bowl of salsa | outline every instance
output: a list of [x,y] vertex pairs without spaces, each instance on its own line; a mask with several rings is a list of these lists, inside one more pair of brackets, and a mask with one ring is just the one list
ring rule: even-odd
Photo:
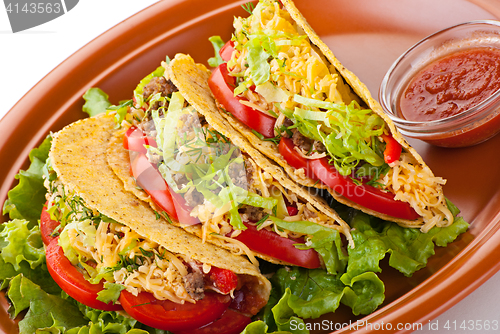
[[431,144],[444,147],[465,147],[478,144],[491,138],[500,132],[500,21],[482,20],[463,23],[439,31],[423,39],[409,49],[398,58],[387,72],[380,86],[379,98],[384,111],[392,120],[404,136],[420,139]]

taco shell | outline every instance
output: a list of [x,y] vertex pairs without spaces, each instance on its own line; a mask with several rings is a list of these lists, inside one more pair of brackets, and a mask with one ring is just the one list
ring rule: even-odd
[[[325,57],[332,71],[340,74],[342,78],[357,96],[353,99],[358,98],[385,121],[394,139],[402,145],[403,151],[407,153],[409,167],[415,174],[424,175],[425,186],[430,184],[433,191],[430,202],[437,208],[433,213],[416,211],[423,216],[427,215],[427,222],[422,218],[412,220],[397,218],[366,208],[340,195],[325,185],[306,176],[301,169],[296,169],[289,165],[282,155],[278,151],[277,145],[270,141],[265,141],[256,136],[250,127],[244,124],[231,114],[220,109],[218,113],[240,133],[260,152],[283,168],[293,181],[303,186],[325,189],[339,202],[369,214],[389,221],[393,221],[405,227],[420,227],[424,232],[435,226],[447,226],[453,222],[453,218],[446,205],[446,201],[442,189],[445,180],[435,176],[419,154],[409,144],[399,132],[391,120],[383,111],[379,103],[373,99],[367,87],[350,71],[343,66],[328,47],[314,31],[292,1],[284,0],[280,2],[300,29],[303,30],[309,39],[314,50]],[[404,189],[397,189],[395,198],[410,202],[416,200],[413,194],[421,191],[418,189],[412,189],[412,195],[408,195]],[[203,103],[208,104],[209,97],[200,94],[204,99]],[[418,182],[415,183],[412,188],[419,187]],[[215,112],[213,106],[210,112]]]
[[231,270],[237,274],[247,276],[253,293],[266,301],[269,297],[271,286],[269,281],[246,258],[231,253],[212,244],[204,243],[197,237],[179,228],[172,225],[163,218],[158,216],[147,203],[140,200],[132,193],[124,189],[124,184],[115,174],[107,162],[107,150],[109,143],[116,131],[113,114],[84,119],[69,125],[55,135],[49,156],[53,167],[61,181],[67,189],[81,197],[88,208],[95,210],[127,226],[139,234],[163,246],[172,253],[182,254],[200,262],[221,268]]

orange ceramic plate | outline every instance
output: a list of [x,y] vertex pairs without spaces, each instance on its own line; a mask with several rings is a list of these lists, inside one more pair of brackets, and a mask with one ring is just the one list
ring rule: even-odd
[[[84,101],[81,96],[89,87],[98,86],[108,93],[114,103],[128,98],[139,80],[154,69],[167,55],[172,56],[177,52],[190,53],[198,62],[203,62],[214,54],[207,38],[217,34],[227,41],[232,31],[232,19],[234,15],[247,15],[240,6],[247,1],[216,0],[164,1],[157,3],[103,34],[69,58],[48,75],[18,102],[0,123],[2,138],[0,142],[0,203],[4,202],[8,191],[14,184],[14,176],[20,168],[26,168],[28,152],[44,138],[49,131],[57,131],[67,124],[85,115],[80,111]],[[444,192],[462,211],[462,215],[471,225],[470,230],[447,248],[439,248],[426,267],[408,278],[385,265],[381,277],[386,286],[386,302],[375,312],[361,319],[367,323],[426,323],[462,299],[500,269],[500,189],[499,156],[495,153],[500,145],[500,135],[491,140],[476,147],[452,150],[432,147],[417,141],[412,143],[436,174],[449,179]],[[500,1],[488,0],[318,0],[296,0],[297,5],[313,27],[329,46],[344,65],[359,76],[376,97],[381,79],[394,60],[411,45],[432,32],[467,20],[500,18]],[[315,322],[327,319],[350,323],[360,319],[353,317],[347,308],[341,307],[335,315],[326,315]],[[0,315],[0,331],[11,334],[18,330],[4,310]],[[361,326],[359,330],[347,327],[337,333],[367,333],[375,330],[377,326]]]

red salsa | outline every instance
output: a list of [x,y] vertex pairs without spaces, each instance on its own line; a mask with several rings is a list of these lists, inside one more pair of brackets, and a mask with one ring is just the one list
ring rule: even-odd
[[429,121],[443,119],[458,114],[475,106],[489,97],[500,89],[500,49],[490,48],[475,48],[453,53],[430,63],[418,72],[409,83],[406,89],[400,97],[400,112],[405,119],[412,121]]

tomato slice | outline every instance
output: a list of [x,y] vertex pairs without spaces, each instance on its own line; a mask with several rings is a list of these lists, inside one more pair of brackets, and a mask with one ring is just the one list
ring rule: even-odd
[[231,301],[230,296],[222,295],[209,291],[205,292],[205,297],[193,304],[188,302],[180,304],[167,300],[157,300],[151,293],[145,292],[140,292],[136,297],[126,290],[122,290],[120,297],[120,302],[127,313],[135,319],[144,324],[158,329],[172,331],[189,331],[203,326],[212,322],[221,317],[228,307]]
[[312,249],[297,249],[294,245],[305,242],[299,239],[295,240],[282,237],[275,233],[264,229],[258,230],[253,224],[244,223],[247,229],[242,231],[235,239],[239,240],[253,250],[261,253],[289,263],[298,266],[310,269],[319,268],[321,265],[317,252]]
[[203,327],[197,329],[186,331],[177,331],[176,334],[238,334],[242,332],[245,328],[251,321],[251,318],[244,315],[231,309],[227,309],[221,317],[212,323]]
[[287,206],[287,211],[289,216],[294,216],[298,214],[298,209],[295,207],[291,206]]
[[401,155],[402,149],[402,147],[392,136],[388,135],[381,135],[382,138],[386,144],[386,147],[384,151],[384,161],[389,164],[399,160]]
[[300,155],[294,150],[294,146],[292,139],[282,137],[278,146],[278,150],[283,157],[288,163],[288,164],[296,169],[303,169],[306,176],[313,179],[317,179],[309,165],[310,159],[307,159]]
[[143,131],[132,125],[127,131],[123,139],[123,146],[125,149],[145,154],[147,153],[147,148],[144,146],[147,145],[157,147],[155,139],[144,134]]
[[278,148],[280,153],[289,164],[295,168],[304,168],[306,175],[314,179],[318,179],[339,194],[367,208],[393,217],[412,220],[419,218],[419,216],[411,206],[406,202],[395,200],[393,194],[365,184],[359,185],[355,184],[350,178],[343,176],[336,170],[334,166],[329,164],[327,158],[313,159],[306,159],[300,155],[293,149],[294,145],[291,139],[287,138],[281,138]]
[[117,311],[123,308],[118,304],[107,303],[107,304],[96,299],[98,297],[97,293],[103,290],[103,283],[92,284],[86,280],[83,275],[65,256],[63,250],[58,243],[58,238],[54,238],[46,247],[46,260],[48,271],[56,283],[70,296],[81,303],[96,309],[108,311]]
[[147,152],[146,145],[157,147],[156,141],[151,137],[146,136],[143,131],[132,125],[127,131],[123,140],[123,145],[125,149],[131,150],[140,153],[131,163],[131,173],[140,187],[150,195],[154,202],[158,205],[171,217],[187,225],[199,224],[199,220],[190,216],[191,208],[186,205],[182,197],[171,190],[156,168],[151,164],[145,155]]
[[395,200],[393,194],[365,184],[361,185],[356,185],[352,180],[347,177],[340,175],[333,165],[330,165],[327,158],[311,159],[310,164],[311,169],[318,178],[325,184],[339,194],[367,208],[383,214],[389,215],[393,217],[412,220],[419,218],[419,216],[409,203],[401,201]]
[[58,221],[54,220],[51,219],[50,215],[47,211],[47,204],[49,203],[45,203],[44,207],[43,205],[40,221],[40,230],[43,243],[47,246],[47,245],[58,236],[53,236],[53,232],[58,228],[60,224]]
[[219,50],[219,54],[223,61],[227,61],[226,62],[230,60],[233,52],[234,50],[234,42],[230,40]]
[[218,102],[229,112],[239,120],[268,139],[275,137],[274,130],[276,119],[269,115],[263,113],[257,110],[240,103],[241,97],[234,96],[235,78],[230,76],[227,68],[227,64],[223,63],[216,68],[209,79],[208,83],[211,90]]
[[178,220],[181,224],[188,225],[195,225],[200,223],[199,219],[190,215],[192,208],[187,205],[186,202],[182,196],[174,191],[169,187],[170,193],[172,197],[175,207],[176,213],[177,211]]
[[211,267],[211,269],[208,275],[209,279],[213,282],[214,286],[224,294],[228,294],[228,293],[236,288],[238,284],[238,278],[236,274],[232,271],[215,267]]
[[154,201],[171,217],[176,220],[178,219],[174,203],[167,185],[158,170],[152,165],[144,154],[139,154],[131,163],[131,169],[133,177],[136,179],[136,183],[147,193],[151,196]]

